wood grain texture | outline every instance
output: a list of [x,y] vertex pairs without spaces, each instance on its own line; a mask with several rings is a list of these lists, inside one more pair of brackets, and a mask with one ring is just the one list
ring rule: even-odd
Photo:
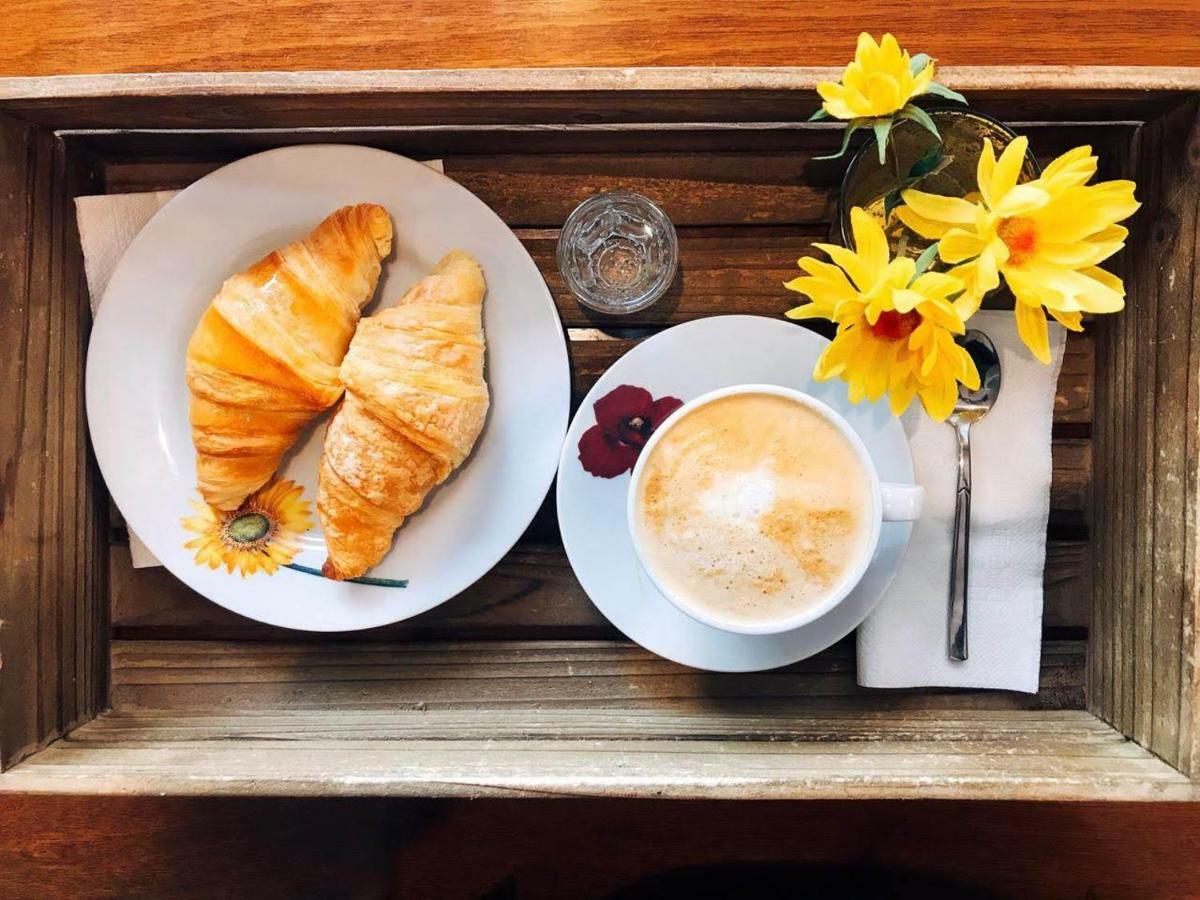
[[[294,740],[256,734],[252,723],[226,739],[220,736],[161,740],[163,729],[86,738],[105,726],[95,721],[12,770],[0,783],[0,791],[76,791],[82,793],[160,792],[175,794],[219,794],[456,797],[646,797],[688,799],[890,799],[894,798],[1092,800],[1195,800],[1197,791],[1188,779],[1090,714],[1019,712],[983,724],[941,716],[926,723],[908,716],[898,737],[889,736],[886,728],[820,733],[809,741],[784,728],[785,739],[730,740],[714,731],[701,740],[659,739],[647,736],[618,738],[531,739],[528,727],[517,740],[495,735],[480,740],[459,732],[454,739],[414,737],[395,741],[386,727],[379,738],[348,732]],[[1049,715],[1055,728],[1038,729]]]
[[1189,896],[1200,881],[1200,806],[1174,803],[854,802],[708,802],[559,800],[554,802],[134,797],[55,797],[9,794],[0,807],[0,894],[12,900],[52,897],[135,897],[164,891],[182,900],[343,896],[411,900],[476,900],[481,897],[518,897],[522,900],[730,896],[752,883],[760,897],[831,896],[886,896],[908,900],[944,896],[1161,900]]
[[[888,796],[1194,799],[1194,787],[1166,763],[1085,713],[1085,643],[1052,640],[1044,646],[1042,689],[1036,696],[955,691],[870,692],[857,688],[849,642],[785,670],[737,677],[690,672],[617,639],[587,602],[557,549],[526,544],[478,586],[426,618],[349,642],[285,642],[183,592],[166,576],[112,567],[120,636],[112,668],[115,713],[102,717],[4,776],[0,789],[445,795]],[[797,92],[814,73],[540,73],[491,88],[463,73],[347,77],[130,80],[111,101],[87,94],[117,82],[0,82],[0,106],[56,126],[235,127],[215,134],[74,132],[56,145],[101,158],[108,190],[184,185],[225,160],[293,137],[267,127],[353,124],[357,132],[394,149],[444,147],[471,136],[470,153],[444,153],[449,173],[503,213],[541,265],[576,346],[576,401],[606,364],[657,327],[720,312],[780,313],[791,300],[777,285],[830,222],[838,172],[813,164],[831,134],[795,123]],[[1154,629],[1174,628],[1173,657],[1150,668],[1154,694],[1176,696],[1143,717],[1150,747],[1191,748],[1189,643],[1191,574],[1182,577],[1179,605],[1158,550],[1182,547],[1182,567],[1194,566],[1192,509],[1196,368],[1179,272],[1165,263],[1195,260],[1194,215],[1178,210],[1193,198],[1193,177],[1179,161],[1195,103],[1179,92],[1179,73],[1136,91],[1127,72],[1106,75],[1067,93],[1022,93],[1028,71],[980,82],[986,96],[1029,120],[1118,116],[1116,125],[1039,125],[1030,129],[1046,154],[1083,139],[1113,150],[1110,176],[1157,165],[1149,203],[1168,230],[1144,236],[1168,249],[1129,275],[1131,290],[1157,279],[1151,364],[1133,340],[1074,340],[1056,403],[1054,512],[1072,516],[1082,537],[1091,500],[1105,500],[1104,516],[1151,515],[1156,543],[1150,554],[1128,539],[1091,574],[1086,542],[1053,545],[1047,624],[1081,634],[1089,582],[1121,603],[1139,591],[1138,565],[1149,568]],[[661,200],[681,225],[682,275],[668,300],[652,315],[619,323],[585,317],[556,281],[552,253],[557,224],[580,196],[611,186],[635,187]],[[1137,706],[1123,689],[1134,646],[1146,640],[1125,608],[1093,614],[1101,627],[1090,674],[1114,721]],[[51,342],[44,354],[47,417],[69,421],[72,342]],[[1115,366],[1104,387],[1105,410],[1141,410],[1130,419],[1104,419],[1107,486],[1092,487],[1093,367]],[[1164,383],[1187,401],[1135,470],[1113,449],[1164,409]],[[38,655],[81,633],[64,613],[56,637],[34,633]],[[35,239],[26,255],[29,273],[64,251]],[[66,508],[42,501],[38,511],[50,523],[68,521]],[[530,535],[553,539],[553,517],[542,516]],[[32,702],[39,722],[52,713],[42,689]],[[63,195],[41,214],[65,220]],[[45,295],[58,297],[52,261]],[[316,130],[294,139],[324,139],[332,132]]]
[[1058,3],[991,2],[965,5],[940,2],[906,8],[902,17],[884,0],[865,0],[850,7],[796,4],[784,0],[720,7],[692,0],[656,7],[628,0],[605,3],[498,0],[483,8],[422,1],[375,9],[368,16],[345,0],[282,0],[265,7],[247,0],[225,0],[199,5],[174,0],[153,4],[21,0],[9,13],[8,38],[0,55],[0,73],[29,75],[91,72],[423,68],[531,66],[844,65],[859,30],[898,30],[906,45],[957,64],[1053,63],[1058,64],[1191,65],[1200,54],[1193,4],[1186,0],[1157,0],[1134,8],[1117,0]]
[[[769,710],[777,714],[819,710],[879,710],[882,695],[856,685],[853,641],[845,641],[793,666],[765,672],[736,674],[700,672],[672,663],[626,641],[531,641],[322,643],[184,641],[115,641],[113,647],[113,709],[125,711],[171,711],[203,716],[273,710],[322,713],[339,710],[460,710],[639,709],[675,713],[713,714],[723,710],[733,715]],[[1049,641],[1043,647],[1041,686],[1038,694],[949,690],[889,690],[888,706],[894,709],[1076,709],[1082,707],[1085,645],[1077,641]]]
[[[795,260],[828,234],[839,174],[835,164],[814,165],[813,155],[833,149],[834,135],[810,127],[786,130],[668,131],[668,149],[658,147],[659,134],[634,130],[374,131],[342,135],[399,151],[441,157],[447,173],[487,201],[517,232],[549,285],[570,338],[575,407],[608,366],[662,326],[715,314],[738,312],[777,317],[797,300],[780,286],[795,273]],[[555,261],[556,226],[586,194],[619,187],[644,191],[662,204],[680,225],[680,275],[665,299],[644,313],[619,319],[593,316],[581,307],[563,283]],[[584,595],[560,550],[528,541],[472,589],[432,613],[357,638],[607,638],[615,634]],[[1053,541],[1048,562],[1045,622],[1052,628],[1085,629],[1087,622],[1087,545],[1077,540],[1090,484],[1090,428],[1094,346],[1088,334],[1070,337],[1055,404],[1055,475],[1052,488],[1055,527],[1076,540]],[[204,600],[164,572],[133,572],[123,546],[112,551],[114,626],[121,639],[306,639],[238,617]],[[214,135],[127,134],[79,135],[72,139],[104,158],[105,189],[110,192],[181,188],[239,154],[291,142],[293,135],[240,132]],[[1104,149],[1124,147],[1135,133],[1131,125],[1094,124],[1083,126],[1043,125],[1031,129],[1043,156],[1052,156],[1084,140]],[[547,505],[528,537],[558,542],[552,504]],[[464,143],[477,153],[462,155]]]
[[[501,126],[532,125],[544,127],[624,125],[665,127],[733,124],[754,126],[803,123],[817,106],[816,83],[840,76],[840,68],[544,69],[283,73],[181,74],[0,78],[0,106],[12,115],[53,129],[145,129]],[[1003,120],[1021,122],[1145,121],[1180,103],[1181,92],[1197,90],[1200,71],[1186,68],[1024,67],[942,68],[941,77],[956,88],[970,92],[972,102]]]
[[1092,633],[1095,637],[1089,685],[1089,707],[1186,772],[1196,766],[1196,706],[1197,530],[1200,435],[1200,335],[1196,299],[1200,294],[1200,104],[1194,102],[1146,126],[1135,148],[1139,194],[1144,205],[1134,223],[1132,243],[1147,249],[1128,263],[1131,315],[1104,321],[1098,329],[1097,362],[1110,376],[1097,381],[1094,499],[1097,571]]
[[92,182],[84,160],[69,161],[53,136],[0,116],[0,214],[9,225],[0,239],[0,379],[10,394],[0,411],[0,555],[5,561],[0,570],[0,768],[4,768],[95,713],[103,701],[106,661],[106,555],[96,476],[90,466],[85,436],[82,379],[87,323],[78,245],[73,220],[66,217],[67,197]]
[[[480,639],[611,639],[620,636],[585,595],[560,545],[522,542],[476,584],[437,608],[408,621],[339,637],[349,641]],[[114,637],[126,640],[276,640],[317,642],[328,639],[322,635],[296,632],[250,620],[215,604],[186,586],[162,567],[133,570],[127,545],[115,544],[110,547],[109,573]],[[1090,622],[1091,574],[1088,543],[1080,541],[1051,541],[1047,547],[1043,624],[1052,636],[1066,630],[1079,635]]]

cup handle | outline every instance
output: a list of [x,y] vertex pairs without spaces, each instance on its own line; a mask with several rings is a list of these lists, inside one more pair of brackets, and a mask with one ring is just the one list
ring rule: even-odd
[[913,521],[920,517],[924,499],[924,489],[921,485],[886,483],[881,483],[880,488],[882,503],[882,521]]

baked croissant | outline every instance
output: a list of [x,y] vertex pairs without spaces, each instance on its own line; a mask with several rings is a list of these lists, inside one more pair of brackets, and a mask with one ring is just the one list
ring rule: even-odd
[[457,250],[444,257],[430,274],[412,287],[396,305],[360,322],[340,371],[346,393],[328,428],[319,469],[318,510],[329,554],[322,573],[334,579],[356,578],[383,559],[401,523],[421,506],[427,494],[467,458],[481,430],[490,402],[483,375],[485,349],[481,307],[486,285],[479,264],[466,253]]
[[272,477],[282,458],[312,417],[335,403],[343,391],[337,372],[364,307],[374,293],[384,257],[390,252],[393,230],[388,212],[379,205],[361,204],[337,209],[304,238],[270,254],[226,281],[208,306],[191,337],[187,350],[186,377],[191,396],[190,419],[195,448],[198,488],[205,501],[218,509],[233,510]]

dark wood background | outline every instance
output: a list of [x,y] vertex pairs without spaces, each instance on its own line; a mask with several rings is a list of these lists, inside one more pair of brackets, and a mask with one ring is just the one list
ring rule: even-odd
[[928,802],[838,803],[729,803],[540,801],[461,801],[442,803],[336,800],[117,798],[112,799],[8,797],[0,818],[0,895],[6,898],[87,896],[520,898],[669,897],[983,896],[988,897],[1186,897],[1200,894],[1200,836],[1194,807],[1175,804],[1049,804]]
[[[428,803],[148,798],[79,798],[0,795],[0,896],[274,896],[555,897],[751,894],[805,896],[831,892],[924,896],[963,891],[990,896],[1200,896],[1200,810],[1182,805],[937,803],[767,804],[603,803],[575,801]],[[1119,0],[936,2],[898,7],[884,0],[726,4],[681,0],[666,7],[643,0],[491,0],[468,3],[422,0],[371,5],[341,0],[159,0],[18,0],[5,8],[0,75],[27,75],[166,70],[262,70],[578,65],[831,65],[845,62],[857,30],[893,30],[910,46],[954,64],[1194,65],[1200,62],[1199,0]]]

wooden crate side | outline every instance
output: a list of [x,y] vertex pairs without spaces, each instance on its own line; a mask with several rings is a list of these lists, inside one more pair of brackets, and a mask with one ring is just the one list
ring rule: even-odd
[[0,219],[7,224],[0,234],[0,383],[6,387],[6,401],[0,405],[0,560],[0,735],[0,769],[8,766],[99,711],[104,702],[107,667],[107,572],[105,512],[100,503],[99,477],[89,460],[84,413],[83,376],[88,319],[86,295],[70,197],[94,182],[85,162],[70,156],[50,133],[0,116]]
[[[815,83],[840,76],[838,69],[803,67],[755,68],[699,68],[667,69],[561,69],[263,73],[193,73],[0,79],[0,106],[11,114],[55,128],[216,128],[404,124],[465,124],[649,122],[802,121],[816,108]],[[1145,120],[1177,100],[1179,90],[1197,89],[1198,70],[1181,68],[1057,67],[949,67],[940,73],[953,87],[971,92],[972,101],[1006,120]]]
[[128,793],[465,797],[601,797],[710,799],[860,799],[905,798],[1078,800],[1195,800],[1196,789],[1186,777],[1086,712],[957,713],[949,716],[905,713],[793,716],[643,714],[621,709],[608,711],[474,710],[468,715],[445,711],[345,711],[290,715],[104,716],[0,777],[0,791]]
[[1093,500],[1096,569],[1089,688],[1089,708],[1186,773],[1195,772],[1197,692],[1195,664],[1197,599],[1197,493],[1200,458],[1200,203],[1200,101],[1194,100],[1143,127],[1136,142],[1134,171],[1143,208],[1133,221],[1126,314],[1104,318],[1097,326]]

